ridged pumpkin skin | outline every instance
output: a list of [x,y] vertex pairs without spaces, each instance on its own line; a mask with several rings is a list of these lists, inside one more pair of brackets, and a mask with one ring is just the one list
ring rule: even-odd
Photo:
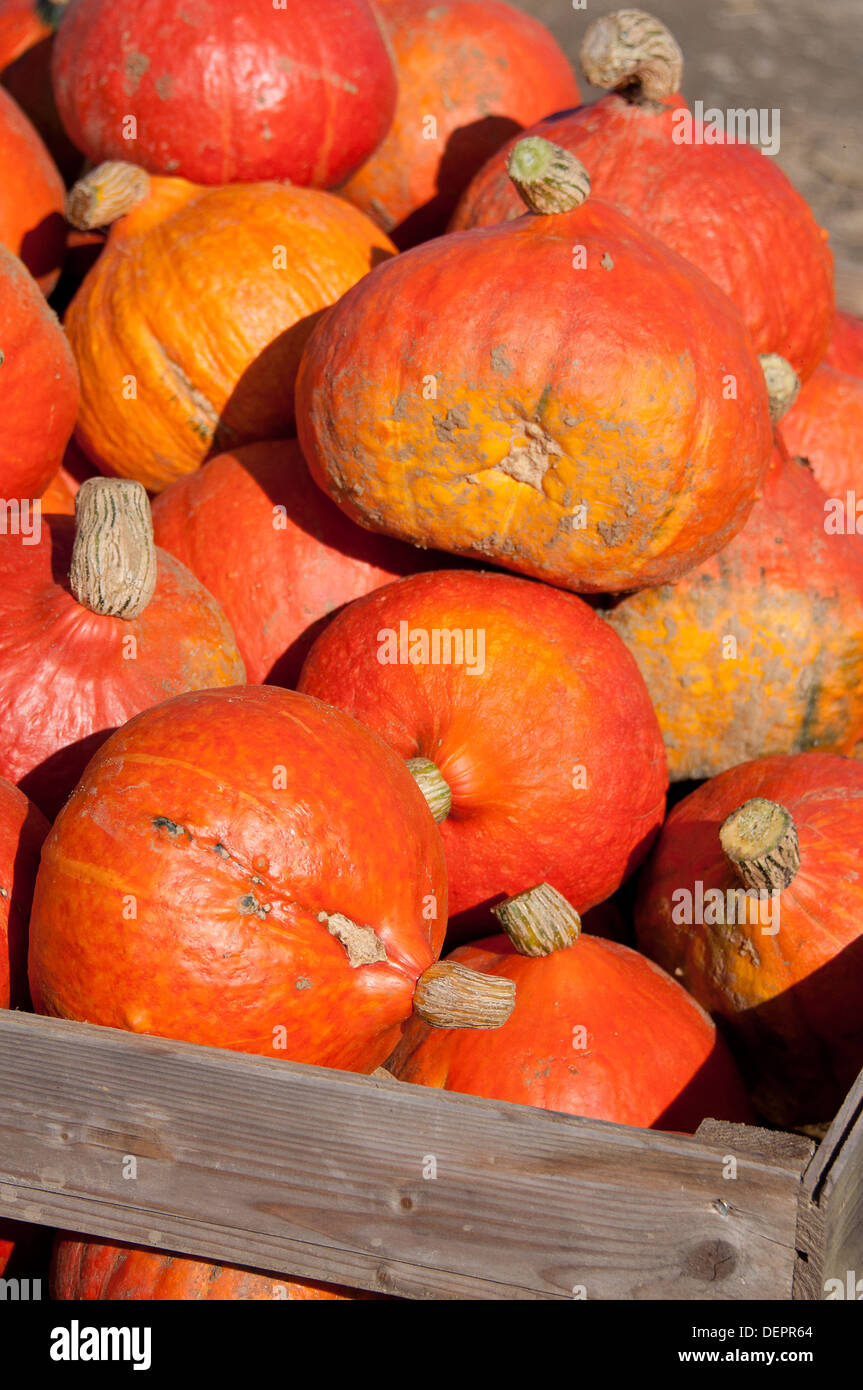
[[279,6],[226,0],[158,0],[123,10],[111,0],[72,0],[54,43],[53,77],[58,108],[71,138],[93,162],[130,157],[123,122],[131,115],[137,119],[134,161],[154,173],[173,174],[209,185],[285,178],[298,185],[330,186],[342,180],[371,154],[390,126],[396,101],[396,76],[373,9],[367,0],[291,0]]
[[[376,152],[340,190],[343,195],[377,221],[402,248],[442,234],[462,192],[489,156],[509,138],[549,113],[578,101],[578,87],[569,62],[548,30],[530,15],[497,0],[378,0],[378,10],[394,51],[399,82],[399,95],[393,126]],[[435,118],[434,139],[426,135],[428,116]]]
[[[178,179],[153,180],[150,197],[113,227],[108,245],[68,307],[65,324],[82,376],[82,403],[75,437],[102,471],[136,479],[155,492],[199,466],[208,455],[246,443],[290,434],[293,423],[292,387],[302,352],[318,314],[395,248],[378,228],[359,211],[335,196],[312,190],[263,184],[204,189]],[[123,396],[129,376],[135,379],[136,398]]]
[[356,527],[313,483],[296,440],[255,443],[218,456],[191,475],[172,484],[154,501],[153,516],[156,542],[188,567],[220,602],[237,637],[249,681],[294,686],[311,643],[336,608],[398,577],[429,565],[435,557]]
[[122,1243],[111,1243],[70,1235],[57,1238],[52,1255],[50,1280],[51,1298],[61,1301],[292,1301],[374,1299],[374,1294],[334,1285],[295,1280],[285,1277]]
[[140,711],[175,694],[192,689],[234,685],[244,679],[244,669],[230,627],[216,601],[183,566],[164,552],[158,552],[158,578],[154,597],[139,617],[129,620],[95,614],[74,599],[68,581],[74,535],[74,520],[63,515],[43,515],[38,545],[16,535],[0,536],[0,775],[16,783],[49,815],[53,815],[79,778],[91,755],[110,733]]
[[[446,924],[447,898],[443,851],[437,828],[410,774],[376,737],[339,711],[276,687],[250,686],[177,697],[132,720],[104,745],[60,815],[44,847],[31,920],[29,968],[34,1007],[39,1012],[290,1060],[371,1073],[390,1053],[411,1010],[416,979],[439,955]],[[318,914],[339,915],[373,929],[388,958],[352,965],[345,947]],[[123,920],[125,894],[135,895],[137,917]]]
[[35,880],[42,844],[50,828],[49,823],[35,805],[7,780],[0,778],[0,1009],[27,1007],[27,932]]
[[[833,261],[825,232],[817,225],[807,204],[772,160],[747,144],[675,144],[675,112],[687,109],[680,95],[665,100],[657,110],[645,109],[612,92],[594,103],[545,119],[525,133],[541,136],[575,153],[591,174],[592,196],[612,202],[640,228],[650,232],[701,270],[733,299],[750,331],[756,351],[785,356],[803,381],[811,375],[826,350],[833,320]],[[505,172],[511,141],[488,160],[465,193],[451,223],[451,230],[490,225],[520,216],[520,201]]]
[[[769,461],[771,433],[763,374],[735,308],[702,274],[609,206],[591,198],[578,209],[553,216],[526,215],[513,223],[436,239],[379,267],[335,306],[310,339],[297,380],[296,403],[299,438],[313,477],[350,517],[373,530],[492,562],[582,593],[634,589],[671,580],[719,548],[742,526]],[[585,248],[586,268],[573,269],[575,247]]]
[[863,501],[863,376],[845,372],[825,363],[821,365],[802,389],[795,403],[781,421],[779,432],[789,452],[806,458],[819,485],[827,495],[841,498],[844,504],[846,491],[856,492]]
[[674,980],[629,947],[583,933],[572,946],[535,959],[519,955],[504,935],[491,936],[453,951],[448,959],[489,974],[507,977],[516,983],[516,1007],[507,1023],[484,1036],[471,1030],[433,1029],[413,1018],[388,1068],[403,1081],[640,1127],[693,1132],[706,1117],[749,1123],[755,1118],[735,1065],[710,1019]]
[[607,614],[608,621],[634,655],[652,697],[664,738],[671,781],[709,777],[744,760],[767,754],[791,754],[818,746],[846,753],[863,734],[863,536],[825,533],[824,495],[805,465],[776,451],[760,497],[742,531],[722,551],[672,584],[627,597]]
[[[672,810],[641,879],[635,917],[639,947],[680,980],[705,1008],[725,1019],[739,1046],[741,1064],[751,1074],[759,1107],[773,1122],[785,1125],[831,1120],[863,1064],[863,1020],[860,1008],[863,972],[861,841],[863,837],[863,765],[821,752],[754,760],[731,769],[696,789]],[[694,894],[696,881],[724,892],[741,884],[720,849],[719,828],[729,814],[754,796],[778,802],[792,815],[799,839],[800,868],[779,899],[779,930],[771,935],[759,922],[722,925],[674,924],[672,895],[685,888]]]
[[44,143],[17,103],[0,86],[0,167],[2,174],[0,185],[0,242],[22,260],[45,294],[49,294],[57,280],[64,255],[66,238],[64,185]]
[[7,500],[39,497],[58,470],[75,422],[79,399],[78,377],[72,352],[55,314],[49,309],[37,285],[18,258],[0,244],[0,418],[3,422],[3,443],[0,458],[0,495]]
[[839,371],[863,377],[863,320],[844,311],[837,310],[835,315],[832,336],[823,362]]
[[[436,764],[452,792],[452,810],[440,826],[447,857],[450,911],[455,939],[488,920],[483,905],[548,880],[582,912],[606,899],[644,858],[663,818],[666,772],[660,733],[644,684],[623,645],[591,607],[571,595],[509,576],[455,570],[412,576],[385,587],[343,609],[316,641],[303,668],[298,689],[340,707],[378,733],[401,758],[426,757]],[[405,623],[405,655],[410,632],[466,631],[463,662],[445,659],[459,654],[441,647],[438,663],[389,663],[382,639],[387,631],[399,635]]]

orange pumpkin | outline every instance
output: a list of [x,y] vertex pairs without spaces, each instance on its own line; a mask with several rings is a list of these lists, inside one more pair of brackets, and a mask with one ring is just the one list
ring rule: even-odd
[[671,780],[697,779],[713,775],[748,758],[820,747],[847,753],[863,735],[863,536],[831,533],[825,529],[825,499],[807,466],[777,449],[761,495],[742,531],[720,552],[675,582],[626,597],[606,617],[635,657],[652,698],[663,735]]
[[109,1242],[83,1236],[61,1233],[57,1238],[52,1255],[50,1279],[51,1297],[60,1301],[321,1301],[368,1300],[381,1296],[334,1285],[305,1281],[119,1242]]
[[[825,231],[818,226],[809,207],[773,160],[743,141],[735,142],[725,129],[699,126],[679,92],[684,61],[677,43],[661,22],[640,10],[624,10],[600,17],[586,33],[581,50],[582,67],[589,82],[611,91],[594,103],[550,116],[525,133],[558,143],[584,162],[592,175],[594,196],[606,199],[701,270],[733,299],[748,328],[757,352],[782,354],[805,382],[825,353],[833,319],[833,262]],[[512,141],[489,159],[463,196],[449,229],[494,225],[522,214],[505,170]]]
[[863,377],[863,320],[847,312],[837,309],[835,313],[832,336],[823,361],[839,371]]
[[578,101],[578,89],[571,66],[551,34],[534,17],[498,0],[378,0],[380,16],[394,52],[399,80],[399,96],[393,125],[380,147],[340,189],[340,193],[380,224],[401,248],[443,233],[459,197],[483,162],[506,140],[550,112]]
[[75,421],[79,398],[78,377],[72,352],[54,313],[49,309],[37,285],[18,258],[0,244],[0,417],[3,423],[3,439],[0,454],[0,494],[6,500],[39,498],[58,470]]
[[780,434],[788,451],[806,459],[820,487],[831,497],[840,499],[844,511],[847,492],[860,494],[860,529],[863,533],[863,376],[843,371],[823,362],[802,389],[796,402],[780,424]]
[[312,481],[296,440],[254,443],[219,456],[162,492],[152,507],[156,543],[190,569],[221,604],[235,633],[250,683],[265,682],[294,686],[310,645],[338,607],[400,576],[428,566],[432,558],[425,552],[367,532],[351,523]]
[[777,1125],[812,1124],[831,1119],[863,1064],[863,931],[863,765],[850,759],[814,752],[753,760],[731,769],[696,789],[673,809],[641,878],[635,916],[639,947],[682,982],[703,1006],[725,1020],[760,1110]]
[[64,256],[66,236],[65,209],[65,189],[59,174],[43,142],[16,102],[0,86],[0,166],[2,173],[0,184],[0,241],[21,259],[46,295],[54,288]]
[[491,561],[582,593],[634,589],[673,579],[719,548],[743,525],[770,459],[771,433],[765,381],[744,326],[729,299],[695,268],[605,203],[585,198],[589,180],[579,161],[545,141],[522,140],[509,161],[514,178],[534,212],[510,223],[435,239],[379,267],[345,295],[318,326],[306,349],[296,384],[297,425],[303,451],[315,480],[356,522],[401,539]]
[[394,248],[384,234],[358,210],[329,193],[271,183],[202,188],[179,179],[152,178],[128,165],[107,165],[88,176],[71,194],[70,211],[79,226],[111,221],[121,208],[130,209],[112,229],[108,244],[68,307],[65,324],[81,373],[82,398],[76,438],[100,470],[136,479],[155,492],[199,466],[209,455],[245,443],[289,434],[293,423],[292,385],[304,345],[320,313]]
[[54,98],[51,70],[55,30],[67,7],[68,0],[0,0],[0,81],[24,111],[43,139],[64,180],[71,182],[80,174],[84,156],[71,142],[62,124]]
[[710,1019],[677,982],[628,946],[580,933],[579,917],[560,894],[545,883],[494,908],[506,932],[455,950],[447,959],[515,983],[517,1003],[509,1020],[492,1034],[475,1035],[466,1030],[432,1030],[420,1020],[411,1020],[387,1068],[404,1081],[635,1126],[693,1132],[705,1117],[748,1123],[755,1118],[737,1069]]

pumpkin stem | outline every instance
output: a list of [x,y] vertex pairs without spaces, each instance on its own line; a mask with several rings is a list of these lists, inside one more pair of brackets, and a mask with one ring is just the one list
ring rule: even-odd
[[599,18],[587,30],[580,49],[580,63],[587,81],[594,86],[607,90],[615,90],[634,105],[659,103],[678,92],[682,81],[683,57],[680,47],[667,27],[649,13],[635,9],[624,9]]
[[138,617],[152,598],[157,578],[157,567],[152,518],[146,490],[139,482],[126,479],[90,478],[83,483],[76,496],[75,507],[76,530],[70,569],[70,585],[77,601],[94,613],[131,619]]
[[541,137],[526,137],[517,142],[510,153],[507,163],[507,171],[520,196],[530,211],[544,215],[568,212],[580,206],[588,197],[590,190],[590,178],[583,164],[569,151]]
[[581,930],[581,917],[564,896],[546,882],[509,898],[490,909],[500,922],[510,941],[520,954],[532,957],[544,956],[570,946],[577,940]]
[[452,799],[451,789],[436,764],[431,760],[421,757],[414,757],[406,761],[406,766],[411,773],[424,797],[436,822],[440,823],[446,819],[451,809]]
[[722,850],[747,889],[780,891],[788,887],[799,869],[800,857],[797,831],[790,813],[778,803],[762,798],[753,798],[731,813],[720,828],[719,835]]
[[778,354],[771,353],[758,355],[767,386],[771,422],[776,425],[793,405],[800,390],[800,380],[789,362]]
[[413,1001],[414,1012],[426,1023],[438,1028],[499,1028],[509,1019],[515,1004],[515,982],[509,979],[485,974],[451,961],[433,963],[418,979]]
[[90,230],[112,224],[146,199],[150,188],[150,177],[146,170],[130,163],[119,161],[109,161],[99,165],[77,181],[67,196],[66,209],[67,221],[79,230]]

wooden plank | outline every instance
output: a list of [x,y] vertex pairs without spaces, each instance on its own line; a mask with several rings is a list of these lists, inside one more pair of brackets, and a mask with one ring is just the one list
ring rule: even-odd
[[[738,1155],[736,1178],[727,1181],[729,1147],[365,1077],[23,1014],[0,1013],[0,1210],[6,1215],[227,1261],[413,1297],[698,1299],[789,1298],[793,1276],[799,1166],[796,1159]],[[123,1177],[130,1158],[136,1158],[136,1177]]]
[[803,1174],[802,1199],[818,1224],[822,1248],[820,1261],[814,1262],[811,1280],[812,1296],[824,1299],[829,1293],[836,1294],[836,1287],[824,1288],[829,1280],[840,1280],[845,1296],[863,1297],[863,1072],[862,1070],[829,1130]]

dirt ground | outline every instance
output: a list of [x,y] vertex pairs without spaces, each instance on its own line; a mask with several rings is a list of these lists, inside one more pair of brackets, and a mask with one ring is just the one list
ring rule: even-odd
[[[690,103],[701,99],[705,106],[779,109],[781,142],[776,160],[811,205],[818,221],[829,230],[836,263],[837,297],[842,305],[863,315],[863,0],[683,0],[643,0],[642,6],[666,23],[682,46],[685,61],[683,91]],[[592,19],[621,7],[620,0],[587,0],[583,7],[570,0],[510,0],[548,25],[576,67],[580,40]],[[598,94],[582,83],[587,100]]]

